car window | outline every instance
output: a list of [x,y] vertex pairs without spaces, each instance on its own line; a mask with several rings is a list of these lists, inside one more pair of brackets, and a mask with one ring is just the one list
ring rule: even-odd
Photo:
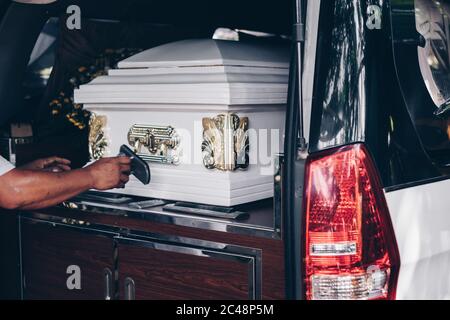
[[433,0],[416,0],[416,28],[426,41],[424,47],[419,47],[419,61],[422,74],[429,92],[433,100],[437,107],[443,107],[450,99],[450,3]]
[[417,115],[415,121],[416,126],[425,146],[438,163],[448,165],[450,161],[450,111],[449,107],[450,103],[450,0],[415,0],[416,18],[416,26],[417,30],[423,37],[424,41],[423,46],[418,48],[418,57],[420,70],[428,92],[434,104],[422,104],[415,113]]

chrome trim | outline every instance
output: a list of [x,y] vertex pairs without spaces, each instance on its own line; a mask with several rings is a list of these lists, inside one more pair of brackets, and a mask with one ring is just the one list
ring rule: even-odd
[[[241,234],[245,235],[263,237],[277,240],[281,239],[281,230],[277,231],[274,226],[268,227],[249,224],[223,219],[182,214],[164,211],[157,211],[156,208],[140,209],[136,209],[130,208],[125,205],[104,204],[100,203],[85,201],[76,202],[70,201],[65,203],[75,207],[81,211],[102,214],[121,216],[155,222],[208,230]],[[281,215],[274,217],[276,226],[281,224]]]
[[251,248],[228,244],[212,241],[189,238],[177,236],[169,235],[165,235],[146,232],[140,231],[130,231],[124,239],[128,238],[132,238],[137,240],[146,241],[150,241],[154,240],[163,243],[175,243],[195,248],[207,248],[211,250],[217,250],[229,253],[236,253],[242,255],[260,255],[260,249]]
[[113,278],[113,274],[110,268],[106,268],[103,270],[104,280],[104,300],[109,300],[113,299],[114,295],[113,291],[114,285]]
[[83,225],[75,224],[69,224],[65,218],[47,215],[32,213],[21,213],[21,220],[28,222],[32,224],[44,224],[49,225],[53,227],[71,228],[81,232],[85,234],[94,234],[106,236],[112,236],[112,237],[120,235],[122,233],[127,233],[130,231],[127,229],[116,227],[110,227],[102,225],[92,224],[88,223]]
[[135,291],[136,287],[135,282],[132,278],[128,277],[126,277],[124,281],[124,299],[129,301],[131,300],[135,300]]
[[30,213],[31,217],[21,213],[21,219],[34,224],[45,224],[57,227],[64,227],[78,230],[84,233],[109,235],[113,238],[119,237],[123,239],[131,239],[137,241],[157,241],[163,243],[176,243],[197,248],[205,248],[227,252],[237,253],[245,255],[260,255],[260,249],[239,246],[204,240],[183,237],[163,234],[159,234],[145,231],[138,231],[117,227],[107,227],[103,225],[93,224],[87,224],[82,227],[75,225],[69,225],[63,222],[64,218],[33,213]]

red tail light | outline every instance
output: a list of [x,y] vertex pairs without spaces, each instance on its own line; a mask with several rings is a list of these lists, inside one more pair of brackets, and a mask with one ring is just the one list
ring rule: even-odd
[[305,263],[305,273],[306,299],[395,299],[395,290],[399,267],[399,256],[383,192],[375,167],[363,145],[358,144],[346,147],[309,159],[307,164],[305,198]]

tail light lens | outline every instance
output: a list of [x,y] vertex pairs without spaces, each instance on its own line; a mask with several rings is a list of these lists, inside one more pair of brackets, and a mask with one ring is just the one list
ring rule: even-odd
[[329,152],[309,159],[307,164],[305,198],[305,261],[306,299],[395,299],[395,290],[399,267],[399,256],[382,188],[374,165],[364,145],[357,144]]

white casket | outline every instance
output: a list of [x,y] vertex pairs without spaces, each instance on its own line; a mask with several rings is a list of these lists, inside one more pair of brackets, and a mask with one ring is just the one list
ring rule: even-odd
[[142,52],[118,64],[118,69],[110,70],[107,76],[100,77],[76,90],[75,101],[94,113],[91,120],[90,147],[92,159],[117,155],[122,144],[127,144],[149,162],[153,180],[146,187],[132,177],[126,188],[117,192],[142,196],[223,206],[231,206],[272,197],[275,154],[282,152],[288,80],[289,48],[273,45],[251,44],[229,41],[204,39],[199,40],[186,40],[168,44]]

